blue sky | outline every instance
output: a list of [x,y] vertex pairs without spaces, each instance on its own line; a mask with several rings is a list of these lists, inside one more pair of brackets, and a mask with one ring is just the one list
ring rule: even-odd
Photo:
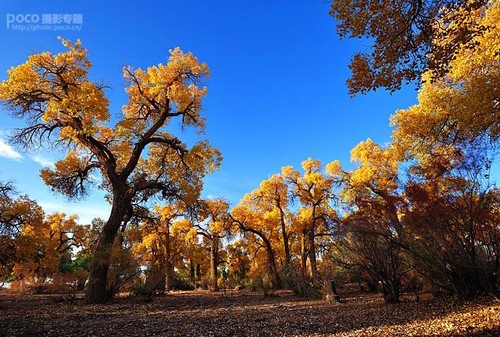
[[[169,49],[179,46],[185,51],[190,51],[209,65],[212,75],[207,81],[208,95],[204,101],[207,129],[204,137],[221,150],[224,158],[221,169],[206,178],[204,196],[223,196],[235,205],[244,194],[257,187],[261,181],[280,171],[282,166],[289,165],[299,168],[302,161],[310,157],[326,163],[338,159],[345,165],[349,164],[349,151],[359,142],[369,137],[379,143],[389,142],[391,131],[387,118],[398,109],[404,109],[417,102],[415,87],[407,87],[391,95],[383,91],[349,98],[345,82],[349,76],[348,63],[354,51],[367,48],[366,41],[339,41],[335,29],[335,20],[328,15],[329,3],[323,0],[260,1],[212,0],[117,2],[112,4],[95,1],[25,1],[5,0],[0,2],[0,80],[6,79],[6,69],[25,61],[30,53],[49,50],[55,52],[63,50],[57,35],[72,40],[81,38],[94,65],[90,77],[108,85],[107,97],[112,101],[111,112],[117,116],[126,100],[121,68],[126,65],[143,68],[167,61]],[[39,169],[56,161],[62,155],[46,151],[23,153],[0,142],[0,179],[14,181],[20,191],[39,201],[48,212],[59,211],[79,214],[83,223],[97,216],[106,218],[108,209],[101,192],[97,191],[83,202],[69,203],[63,197],[54,195],[39,177]],[[62,24],[51,23],[46,25],[53,30],[43,30],[35,24],[33,31],[19,30],[32,28],[27,20],[39,19],[38,26],[46,14],[71,14],[70,21],[79,17],[83,23],[74,25],[79,30],[69,30]],[[0,110],[0,138],[6,141],[5,132],[20,123],[10,118],[5,110]]]

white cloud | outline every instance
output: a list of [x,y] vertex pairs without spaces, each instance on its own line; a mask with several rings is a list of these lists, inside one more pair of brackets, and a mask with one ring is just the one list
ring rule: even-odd
[[47,158],[45,158],[39,155],[33,155],[29,157],[34,161],[39,164],[43,167],[47,167],[54,168],[54,162]]
[[23,158],[21,154],[16,151],[8,144],[4,141],[5,140],[0,139],[0,157],[3,157],[18,161],[22,160]]
[[55,201],[39,201],[46,214],[50,214],[56,212],[63,212],[67,215],[73,214],[77,214],[79,217],[79,224],[89,224],[94,218],[99,217],[106,220],[109,216],[110,210],[110,206],[103,201],[102,203],[85,202],[73,203],[67,203]]

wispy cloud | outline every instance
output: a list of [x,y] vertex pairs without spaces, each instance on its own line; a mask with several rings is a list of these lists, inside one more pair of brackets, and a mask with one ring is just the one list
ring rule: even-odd
[[23,159],[22,155],[16,151],[8,144],[4,141],[5,140],[0,139],[0,157],[3,157],[17,161],[19,161]]
[[104,201],[101,203],[81,202],[77,204],[73,203],[68,203],[53,201],[43,201],[43,200],[39,202],[47,215],[54,212],[63,212],[67,214],[77,214],[79,217],[79,223],[83,224],[87,224],[91,222],[95,218],[99,217],[103,219],[107,219],[109,215],[110,211],[110,206],[105,203]]
[[47,167],[54,168],[54,162],[51,160],[42,156],[38,155],[31,155],[30,158],[35,162],[39,164],[43,167]]

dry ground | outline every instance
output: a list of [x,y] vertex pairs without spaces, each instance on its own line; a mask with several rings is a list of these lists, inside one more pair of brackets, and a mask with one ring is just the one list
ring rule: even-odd
[[427,299],[417,302],[408,299],[397,305],[385,305],[377,295],[360,295],[347,297],[348,303],[331,304],[318,300],[305,300],[287,292],[280,292],[276,297],[264,298],[261,293],[242,292],[222,293],[194,292],[176,292],[160,297],[155,297],[151,303],[132,297],[122,297],[107,305],[84,305],[80,295],[76,300],[59,302],[61,295],[30,295],[10,294],[4,291],[0,295],[0,336],[214,336],[500,336],[500,303],[488,298],[483,298],[472,301],[460,301],[453,298]]

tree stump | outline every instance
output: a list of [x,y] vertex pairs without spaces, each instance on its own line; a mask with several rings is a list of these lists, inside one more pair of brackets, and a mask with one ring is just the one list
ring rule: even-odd
[[342,303],[342,300],[340,296],[337,292],[335,282],[332,280],[324,280],[324,286],[323,284],[324,292],[324,299],[329,302],[333,303],[334,302],[338,303]]

